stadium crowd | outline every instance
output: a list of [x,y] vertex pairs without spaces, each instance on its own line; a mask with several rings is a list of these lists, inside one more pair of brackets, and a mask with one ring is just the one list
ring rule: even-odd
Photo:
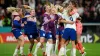
[[[0,5],[1,3],[0,10],[0,26],[12,26],[12,31],[11,31],[17,40],[18,42],[13,55],[14,56],[18,55],[18,50],[20,50],[20,54],[21,56],[25,56],[23,49],[24,47],[24,35],[23,35],[21,30],[24,29],[24,33],[28,38],[30,42],[30,45],[28,51],[28,56],[32,55],[36,56],[37,56],[37,52],[39,47],[41,47],[43,50],[43,54],[49,56],[51,56],[51,54],[55,54],[52,56],[55,56],[57,48],[58,48],[59,54],[58,54],[59,56],[64,55],[66,55],[66,46],[69,44],[70,40],[72,44],[71,55],[72,56],[76,56],[76,49],[80,51],[78,52],[83,56],[87,55],[86,54],[86,53],[80,39],[82,33],[83,27],[83,26],[81,22],[81,19],[83,23],[90,22],[94,23],[99,22],[100,22],[99,17],[100,19],[99,13],[100,15],[100,1],[98,0],[72,0],[74,1],[66,0],[8,0],[10,1],[4,0],[0,0]],[[36,43],[36,47],[33,54],[32,54],[32,50],[34,43]],[[45,51],[44,49],[44,45],[42,44],[46,41],[45,40],[47,41]],[[60,46],[60,48],[56,47],[59,46]],[[38,39],[39,36],[39,41]],[[78,8],[77,6],[78,4]],[[37,26],[38,24],[38,28]],[[60,40],[61,38],[61,42]]]
[[[0,0],[0,27],[5,26],[11,26],[11,17],[9,13],[8,13],[6,8],[10,6],[16,7],[20,7],[19,8],[23,5],[26,4],[30,6],[31,6],[31,7],[36,9],[36,14],[38,18],[39,22],[40,22],[42,17],[40,16],[45,12],[44,7],[44,5],[49,2],[53,3],[54,4],[61,4],[68,3],[69,0],[8,0],[10,1],[6,0]],[[77,3],[79,7],[78,6],[78,11],[80,15],[82,18],[82,22],[93,22],[91,23],[95,22],[93,23],[97,22],[100,22],[99,18],[100,20],[100,15],[99,17],[100,13],[100,1],[98,0],[76,0]]]

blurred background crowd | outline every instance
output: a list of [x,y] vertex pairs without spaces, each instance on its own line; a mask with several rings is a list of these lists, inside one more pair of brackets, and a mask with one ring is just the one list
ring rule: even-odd
[[[41,15],[45,12],[44,7],[45,4],[50,3],[62,5],[65,3],[69,3],[67,2],[71,0],[0,0],[0,27],[9,26],[11,26],[11,17],[10,13],[7,12],[6,8],[11,6],[14,7],[18,7],[19,8],[23,5],[28,5],[36,10],[36,15],[38,20],[41,21],[41,17],[42,19]],[[78,6],[78,12],[82,18],[82,23],[100,23],[100,0],[74,0],[77,2]],[[98,28],[100,29],[99,26]]]

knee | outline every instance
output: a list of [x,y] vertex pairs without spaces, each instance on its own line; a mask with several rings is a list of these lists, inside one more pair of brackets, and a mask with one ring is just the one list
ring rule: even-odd
[[53,40],[49,39],[51,40],[48,40],[49,43],[53,43]]
[[43,45],[44,41],[43,39],[41,40],[40,38],[40,43],[42,43]]
[[45,42],[43,40],[39,42],[43,44]]

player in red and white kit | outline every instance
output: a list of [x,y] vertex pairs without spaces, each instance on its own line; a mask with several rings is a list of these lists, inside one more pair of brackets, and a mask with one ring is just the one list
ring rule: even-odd
[[76,24],[76,30],[77,38],[76,49],[79,50],[79,51],[82,55],[83,56],[87,55],[86,54],[86,52],[84,52],[84,48],[81,42],[81,36],[83,28],[81,21],[81,17],[79,17],[78,19],[77,17]]

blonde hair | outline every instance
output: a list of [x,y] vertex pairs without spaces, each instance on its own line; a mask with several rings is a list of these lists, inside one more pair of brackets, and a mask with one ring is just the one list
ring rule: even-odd
[[7,7],[7,11],[10,13],[14,12],[18,12],[22,9],[18,8],[12,7]]
[[31,7],[27,5],[23,5],[23,8],[28,9],[33,9]]
[[26,5],[23,5],[22,8],[24,12],[29,12],[30,14],[31,10],[33,10],[30,6]]
[[14,7],[7,7],[7,11],[10,13],[15,12],[13,11],[17,11],[15,9],[17,8]]

